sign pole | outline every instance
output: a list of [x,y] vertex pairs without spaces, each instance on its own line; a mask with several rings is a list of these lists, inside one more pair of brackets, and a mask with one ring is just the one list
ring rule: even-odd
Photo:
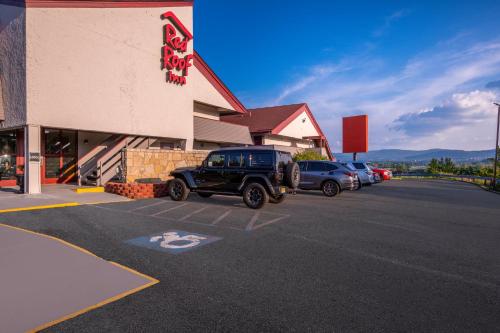
[[498,154],[499,146],[499,140],[500,120],[500,104],[498,103],[493,103],[497,106],[498,106],[497,125],[496,138],[495,153],[494,168],[493,177],[493,181],[492,185],[493,189],[496,189],[497,175]]
[[353,153],[353,161],[356,161],[357,157],[357,153],[355,153],[357,152]]

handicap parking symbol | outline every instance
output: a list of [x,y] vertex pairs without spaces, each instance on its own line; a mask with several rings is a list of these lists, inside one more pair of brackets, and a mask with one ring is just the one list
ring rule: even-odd
[[223,238],[200,234],[177,230],[170,230],[165,232],[148,236],[144,236],[126,241],[126,243],[155,250],[176,254],[188,251],[222,239]]

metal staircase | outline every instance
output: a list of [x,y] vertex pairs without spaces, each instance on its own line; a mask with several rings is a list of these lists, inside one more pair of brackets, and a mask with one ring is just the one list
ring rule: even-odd
[[114,179],[118,180],[123,177],[124,159],[124,152],[126,148],[144,149],[149,147],[149,137],[116,135],[112,135],[90,151],[78,161],[78,169],[77,173],[79,186],[83,185],[90,185],[101,186]]

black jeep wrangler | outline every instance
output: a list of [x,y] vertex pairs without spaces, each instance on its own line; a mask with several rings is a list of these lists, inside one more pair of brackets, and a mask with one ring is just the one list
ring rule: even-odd
[[174,170],[171,174],[175,178],[170,182],[168,190],[170,197],[176,201],[186,200],[190,191],[198,193],[201,197],[206,198],[215,194],[243,196],[243,200],[248,207],[255,209],[263,207],[266,202],[279,203],[283,201],[289,189],[294,189],[298,187],[300,179],[300,170],[298,164],[293,161],[290,153],[269,148],[255,146],[257,147],[233,148],[225,148],[211,152],[203,162],[202,166],[195,168],[182,168]]

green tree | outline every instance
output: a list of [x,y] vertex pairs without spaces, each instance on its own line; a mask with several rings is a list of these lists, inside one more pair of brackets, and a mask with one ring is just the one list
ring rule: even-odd
[[310,160],[326,160],[328,159],[317,152],[312,150],[306,150],[304,151],[295,153],[293,157],[294,162],[295,161]]
[[429,162],[427,169],[427,172],[432,174],[436,174],[440,172],[440,164],[438,160],[434,158]]

